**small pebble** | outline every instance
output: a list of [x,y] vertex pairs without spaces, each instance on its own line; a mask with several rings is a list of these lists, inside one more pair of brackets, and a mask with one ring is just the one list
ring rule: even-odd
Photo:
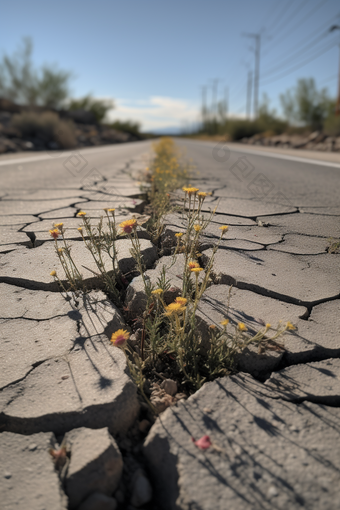
[[4,478],[9,479],[13,476],[12,475],[10,472],[6,471],[4,473]]
[[37,444],[33,443],[28,446],[29,451],[35,451],[37,448]]
[[174,380],[170,379],[165,379],[161,384],[161,388],[168,394],[172,396],[174,396],[177,392],[178,391],[177,384]]
[[270,486],[268,490],[268,497],[274,497],[278,496],[279,493],[278,492],[277,488],[274,486]]
[[117,506],[117,502],[115,498],[110,497],[104,494],[98,492],[94,492],[78,507],[78,510],[116,510]]
[[151,424],[148,419],[143,419],[143,420],[139,422],[139,426],[138,427],[140,432],[145,433],[150,429],[151,425]]
[[131,500],[131,504],[137,508],[144,505],[149,502],[152,498],[152,488],[149,481],[143,471],[140,468],[135,474],[133,484],[132,496]]

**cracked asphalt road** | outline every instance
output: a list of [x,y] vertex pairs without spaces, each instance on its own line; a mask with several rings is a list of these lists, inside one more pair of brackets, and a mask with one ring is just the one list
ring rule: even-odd
[[[178,508],[224,509],[227,499],[235,510],[305,508],[334,510],[340,478],[339,430],[340,326],[340,255],[327,253],[328,238],[340,239],[340,159],[339,155],[268,150],[179,139],[175,141],[196,166],[191,183],[213,195],[204,201],[205,212],[219,206],[204,240],[202,252],[207,255],[222,223],[230,227],[215,260],[212,286],[207,290],[198,312],[199,326],[203,335],[212,323],[218,325],[225,315],[229,284],[233,283],[229,323],[244,322],[250,331],[257,331],[264,323],[291,320],[298,329],[284,336],[284,349],[261,353],[251,344],[237,362],[241,374],[209,383],[188,401],[165,412],[150,431],[145,448],[159,509]],[[67,238],[72,240],[75,256],[80,257],[77,213],[82,207],[97,219],[108,205],[117,207],[117,218],[122,220],[143,208],[136,179],[149,163],[150,141],[61,153],[8,155],[0,157],[0,335],[1,339],[0,370],[3,379],[0,394],[0,438],[13,453],[6,460],[4,477],[0,478],[0,490],[6,509],[35,510],[42,483],[47,489],[60,486],[55,472],[45,475],[33,470],[29,502],[21,493],[22,480],[16,477],[16,467],[24,461],[34,465],[25,446],[15,449],[5,435],[13,433],[19,445],[24,434],[40,433],[42,443],[75,427],[108,427],[113,435],[129,426],[138,414],[135,388],[127,375],[124,355],[109,347],[108,330],[124,326],[123,318],[102,293],[89,293],[89,301],[76,309],[55,290],[49,273],[56,261],[52,241],[46,233],[52,223],[62,221],[67,227]],[[168,215],[162,240],[170,250],[176,233],[185,226],[177,213]],[[220,450],[197,451],[190,438],[210,434]],[[151,279],[158,276],[157,268],[147,271]],[[54,508],[64,510],[66,504],[63,498]],[[50,459],[44,458],[47,473]]]

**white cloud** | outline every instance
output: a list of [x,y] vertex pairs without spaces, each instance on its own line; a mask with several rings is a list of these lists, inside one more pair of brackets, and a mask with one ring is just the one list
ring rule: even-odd
[[142,126],[142,130],[145,131],[173,126],[181,127],[195,122],[199,119],[199,109],[198,105],[184,100],[160,96],[153,96],[145,100],[140,100],[130,101],[126,99],[115,99],[115,108],[109,112],[108,116],[110,121],[119,120],[131,120],[140,122]]

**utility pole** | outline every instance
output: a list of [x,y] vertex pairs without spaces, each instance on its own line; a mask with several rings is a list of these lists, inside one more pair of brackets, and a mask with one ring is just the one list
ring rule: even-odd
[[213,86],[212,104],[212,110],[216,116],[217,112],[217,97],[218,83],[219,79],[215,79],[214,78],[212,88]]
[[218,82],[222,81],[221,80],[221,79],[216,78],[212,80],[211,79],[212,85],[212,100],[211,109],[212,117],[217,116],[218,110],[217,104],[218,90]]
[[250,69],[248,72],[247,87],[247,92],[246,109],[246,113],[248,120],[250,120],[251,114],[251,107],[252,87],[253,73]]
[[204,125],[206,121],[207,111],[206,101],[207,95],[207,86],[203,86],[201,87],[202,93],[202,111],[201,109],[202,115],[202,124]]
[[[340,42],[339,44],[339,62],[338,81],[338,89],[337,100],[335,110],[335,114],[336,116],[340,116]],[[329,30],[329,32],[333,32],[335,30],[340,30],[340,26],[338,25],[333,25]]]
[[336,116],[340,116],[340,43],[339,45],[339,64],[338,81],[338,92],[336,106],[335,110],[335,114]]
[[255,118],[257,118],[259,105],[259,88],[260,66],[260,51],[261,37],[261,33],[256,34],[252,33],[245,33],[244,36],[252,38],[255,40],[255,64],[254,87],[254,112]]
[[225,115],[226,119],[228,117],[229,105],[229,86],[225,87]]

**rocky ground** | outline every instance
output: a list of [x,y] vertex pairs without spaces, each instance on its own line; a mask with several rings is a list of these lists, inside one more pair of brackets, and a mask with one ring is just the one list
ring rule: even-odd
[[[108,342],[112,332],[125,326],[124,317],[100,289],[79,298],[61,294],[49,273],[53,268],[60,272],[51,238],[46,233],[53,222],[63,222],[88,286],[94,283],[93,267],[79,240],[77,212],[82,209],[98,219],[104,207],[117,207],[118,221],[143,212],[145,201],[134,178],[148,163],[147,154],[141,154],[105,168],[105,178],[84,186],[70,185],[63,179],[48,188],[33,182],[30,190],[7,184],[0,200],[0,286],[1,290],[0,319],[1,342],[0,373],[0,443],[2,453],[0,489],[3,510],[55,510],[174,509],[314,509],[334,510],[338,505],[340,473],[339,436],[340,321],[339,316],[340,288],[339,253],[328,253],[329,237],[340,238],[339,207],[301,208],[253,199],[228,198],[221,182],[198,175],[194,182],[203,190],[213,192],[203,205],[207,212],[218,204],[218,210],[201,245],[203,265],[224,223],[229,225],[228,235],[215,259],[212,284],[206,291],[198,313],[198,324],[204,339],[211,324],[218,324],[225,316],[228,292],[233,284],[229,317],[232,323],[244,322],[250,331],[256,331],[266,323],[290,320],[297,328],[284,336],[283,345],[261,352],[251,346],[237,358],[238,373],[206,384],[187,400],[167,380],[166,367],[158,367],[163,382],[151,397],[166,410],[154,422],[129,375],[123,353]],[[168,214],[159,249],[142,233],[142,248],[148,268],[146,275],[155,282],[175,243],[175,233],[185,229],[181,214]],[[125,311],[136,317],[143,304],[143,291],[138,276],[127,287]],[[127,240],[121,240],[119,266],[128,276],[134,268]],[[180,256],[167,273],[175,293],[183,263]],[[209,444],[193,442],[209,435]]]
[[269,147],[280,147],[288,149],[294,148],[299,149],[313,150],[327,152],[340,152],[340,136],[329,136],[322,132],[316,131],[307,135],[294,134],[296,135],[283,134],[274,136],[268,136],[265,134],[257,134],[251,137],[241,139],[240,142],[245,144]]

